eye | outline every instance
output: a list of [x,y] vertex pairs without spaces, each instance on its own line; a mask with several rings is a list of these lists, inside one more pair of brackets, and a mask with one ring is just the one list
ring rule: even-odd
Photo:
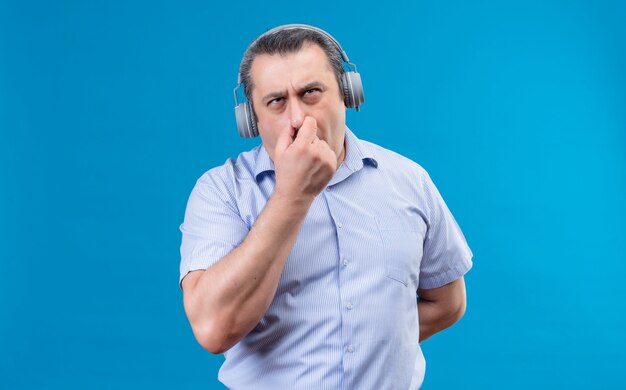
[[321,97],[321,93],[322,93],[321,89],[317,88],[313,88],[308,90],[307,90],[303,93],[303,97],[304,101],[310,104],[313,104],[317,102]]
[[268,101],[267,104],[269,106],[275,106],[281,103],[284,99],[283,97],[277,97],[279,98],[275,98]]

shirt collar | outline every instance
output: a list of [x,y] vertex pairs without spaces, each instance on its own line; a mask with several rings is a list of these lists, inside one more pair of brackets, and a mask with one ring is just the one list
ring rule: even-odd
[[354,172],[360,169],[367,163],[377,169],[378,163],[373,154],[370,147],[357,138],[355,134],[346,126],[345,139],[346,153],[344,161],[342,165],[346,165],[352,172]]
[[[360,170],[366,164],[370,165],[377,169],[378,163],[373,154],[370,147],[357,138],[355,134],[346,126],[345,137],[346,154],[342,165],[338,170],[345,166],[351,173]],[[254,168],[255,181],[259,182],[264,173],[275,171],[274,163],[267,152],[264,145],[262,143],[259,147]],[[334,178],[330,184],[339,181]]]
[[274,164],[266,150],[264,145],[262,143],[258,148],[258,152],[256,158],[254,169],[254,173],[256,181],[259,182],[261,177],[264,174],[268,172],[274,172],[275,170]]

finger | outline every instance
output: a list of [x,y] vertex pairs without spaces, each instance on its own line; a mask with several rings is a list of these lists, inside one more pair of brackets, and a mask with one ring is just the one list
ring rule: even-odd
[[304,120],[302,125],[298,131],[296,138],[294,142],[300,142],[311,143],[317,135],[317,124],[315,119],[311,116],[307,116]]
[[338,157],[327,142],[321,139],[319,139],[315,144],[315,146],[319,149],[320,153],[321,153],[327,157],[330,162],[330,160],[335,161],[333,165],[335,170],[338,168],[337,163],[337,159]]
[[280,160],[280,157],[294,141],[293,138],[293,131],[291,132],[286,132],[279,136],[276,143],[275,148],[275,154],[276,160]]

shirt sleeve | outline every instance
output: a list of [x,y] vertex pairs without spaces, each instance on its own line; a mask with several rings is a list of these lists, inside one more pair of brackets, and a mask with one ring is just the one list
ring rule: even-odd
[[424,171],[423,184],[424,194],[428,212],[427,231],[424,243],[423,257],[420,267],[420,278],[418,288],[430,289],[440,287],[461,277],[472,267],[472,259],[473,255],[460,228],[428,174]]
[[207,269],[229,253],[242,242],[248,233],[249,229],[247,225],[240,216],[234,199],[225,188],[221,188],[205,174],[196,183],[191,193],[187,204],[183,223],[179,226],[182,233],[180,272],[179,284],[182,289],[182,280],[190,271]]

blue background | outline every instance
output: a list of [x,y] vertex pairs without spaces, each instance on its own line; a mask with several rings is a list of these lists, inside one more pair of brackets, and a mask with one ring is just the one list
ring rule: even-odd
[[348,124],[359,136],[411,157],[428,170],[460,224],[475,255],[473,270],[467,275],[468,311],[459,323],[422,344],[429,364],[424,389],[481,388],[625,388],[626,344],[626,36],[626,5],[619,1],[411,2],[235,2],[231,5],[207,2],[1,1],[0,16],[0,389],[222,388],[215,378],[223,357],[210,355],[196,343],[184,314],[178,280],[180,232],[186,202],[195,181],[204,172],[258,143],[236,136],[232,97],[239,61],[249,41],[268,28],[285,23],[311,23],[327,30],[340,41],[364,78],[366,102],[360,113],[349,111]]

